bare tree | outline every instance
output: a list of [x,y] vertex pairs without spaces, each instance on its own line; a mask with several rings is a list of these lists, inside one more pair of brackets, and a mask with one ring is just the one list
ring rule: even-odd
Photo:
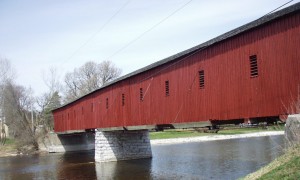
[[47,129],[45,129],[46,131],[53,130],[54,126],[54,120],[52,112],[53,109],[58,108],[61,104],[61,98],[59,94],[60,93],[56,91],[52,93],[45,93],[39,97],[37,99],[37,105],[38,105],[40,110],[39,114],[39,118],[37,120],[36,124],[38,125],[42,125]]
[[61,89],[61,84],[59,78],[60,78],[59,75],[57,68],[53,67],[50,67],[48,71],[47,72],[43,72],[43,78],[44,82],[48,88],[49,89],[49,93],[51,94],[55,92],[59,92]]
[[98,64],[94,62],[91,61],[86,63],[82,66],[77,69],[77,68],[72,72],[66,74],[65,77],[65,101],[71,101],[99,88],[105,84],[106,83],[115,79],[120,76],[121,72],[121,69],[116,67],[111,61],[104,61]]
[[13,80],[11,79],[15,78],[15,72],[11,65],[10,61],[9,60],[4,58],[0,58],[0,85],[4,83],[5,83],[6,80]]
[[2,58],[0,58],[0,118],[1,116],[1,109],[3,102],[3,92],[4,84],[8,81],[12,81],[14,79],[15,75],[14,69],[13,69],[9,60]]
[[100,69],[98,70],[100,74],[101,80],[100,84],[103,85],[106,83],[111,81],[115,79],[120,76],[122,71],[118,68],[110,61],[103,61],[103,62],[99,64],[98,68]]
[[14,81],[15,77],[15,72],[8,59],[0,59],[0,110],[2,118],[5,119],[5,123],[7,124],[11,133],[16,140],[18,147],[20,151],[24,151],[24,146],[29,151],[28,147],[38,149],[38,145],[36,140],[35,131],[35,127],[36,127],[32,121],[31,116],[33,112],[32,109],[34,102],[32,96],[32,90],[16,84]]
[[54,121],[53,117],[52,112],[53,109],[58,107],[61,105],[60,101],[60,97],[59,93],[61,89],[61,84],[60,84],[58,71],[55,67],[51,67],[48,72],[44,73],[43,74],[43,79],[48,88],[48,91],[40,96],[36,98],[36,101],[39,111],[38,117],[36,123],[37,125],[41,125],[45,128],[46,132],[53,129],[54,125]]
[[6,122],[10,129],[14,133],[14,137],[17,139],[20,148],[30,145],[35,149],[38,149],[38,145],[36,139],[35,132],[35,128],[32,128],[31,116],[33,100],[32,95],[32,91],[16,84],[8,80],[4,85],[3,92],[3,104],[2,108],[4,116],[5,116]]
[[3,110],[4,102],[4,90],[5,84],[7,81],[11,81],[13,80],[15,75],[14,70],[11,65],[9,60],[2,58],[0,58],[0,125],[2,128],[0,129],[2,129],[0,133],[0,139],[3,145],[5,143],[7,135],[4,128],[5,118]]
[[79,92],[82,90],[78,89],[82,86],[81,85],[78,78],[79,76],[76,68],[73,73],[67,73],[64,80],[65,84],[64,91],[65,89],[65,97],[66,101],[70,101],[79,97],[80,97],[81,93]]

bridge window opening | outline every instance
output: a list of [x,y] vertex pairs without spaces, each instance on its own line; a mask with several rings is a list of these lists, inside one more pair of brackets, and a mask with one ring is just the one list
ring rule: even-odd
[[107,99],[106,97],[106,109],[110,108],[109,107],[108,97]]
[[76,119],[76,111],[74,109],[74,119]]
[[125,104],[125,94],[122,94],[122,106],[126,105]]
[[199,85],[200,89],[204,89],[205,85],[205,79],[204,70],[202,70],[198,72],[199,74]]
[[94,105],[95,104],[91,103],[91,112],[95,111],[94,110]]
[[82,106],[81,110],[82,112],[82,116],[84,114],[84,110]]
[[142,102],[144,97],[143,92],[143,88],[140,88],[140,101]]
[[258,68],[257,59],[257,55],[251,55],[250,57],[249,55],[250,65],[250,70],[251,78],[258,77]]
[[165,92],[167,98],[170,94],[169,89],[169,81],[165,81]]

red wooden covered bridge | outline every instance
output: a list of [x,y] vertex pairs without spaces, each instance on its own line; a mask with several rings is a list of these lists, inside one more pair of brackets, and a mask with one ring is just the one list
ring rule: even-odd
[[296,113],[293,106],[300,94],[300,26],[300,3],[263,17],[192,48],[169,57],[126,75],[88,94],[53,111],[54,117],[55,131],[63,133],[71,131],[96,129],[113,130],[147,129],[156,126],[180,125],[193,126],[205,126],[223,123],[238,123],[246,120],[259,121],[272,121],[292,113]]

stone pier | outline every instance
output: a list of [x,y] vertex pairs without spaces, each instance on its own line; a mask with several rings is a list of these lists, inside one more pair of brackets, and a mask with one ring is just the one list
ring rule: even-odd
[[97,130],[95,133],[95,162],[103,162],[114,161],[134,159],[148,158],[152,157],[151,145],[150,143],[149,134],[148,130],[143,130],[125,131],[121,130],[115,131],[103,131]]
[[286,121],[285,130],[285,136],[286,142],[287,142],[289,146],[291,146],[295,145],[300,144],[300,114],[296,114],[292,115],[289,115]]

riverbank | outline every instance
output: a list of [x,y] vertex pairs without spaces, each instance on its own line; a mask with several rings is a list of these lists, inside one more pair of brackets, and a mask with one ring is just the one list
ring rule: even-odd
[[258,180],[277,179],[300,179],[300,147],[298,144],[298,146],[290,148],[286,150],[285,154],[277,158],[269,164],[255,172],[250,174],[243,178],[241,179],[244,180],[255,180],[260,179]]
[[284,131],[284,125],[280,124],[282,125],[278,125],[263,127],[259,126],[261,127],[256,126],[252,127],[244,127],[234,126],[220,127],[218,133],[206,133],[204,129],[198,129],[196,130],[192,128],[193,129],[172,129],[156,132],[151,132],[149,133],[150,137],[150,140],[161,139],[183,138],[196,137],[204,136],[223,135],[231,135],[244,134],[261,132],[278,131]]
[[42,151],[33,149],[33,146],[29,146],[27,145],[20,148],[17,147],[19,147],[18,142],[17,142],[13,139],[7,139],[5,145],[0,145],[0,157],[18,156],[19,155],[27,155],[38,154],[45,153],[45,151]]
[[3,145],[0,145],[0,157],[16,156],[17,155],[17,151],[15,141],[11,140],[12,139],[8,139],[7,138],[6,143],[3,147]]
[[284,135],[284,131],[267,131],[263,132],[258,132],[242,134],[226,135],[211,135],[196,137],[175,138],[165,139],[157,139],[151,140],[151,145],[156,145],[171,144],[186,143],[195,142],[214,141],[219,140],[234,139],[243,138],[258,137],[267,136],[280,135]]
[[[257,137],[261,136],[280,135],[285,134],[282,130],[283,126],[273,126],[268,129],[254,128],[238,128],[232,129],[222,130],[217,133],[206,133],[200,132],[193,130],[168,130],[161,132],[150,132],[150,140],[152,145],[163,144],[171,144],[180,143],[197,142],[208,141],[221,140],[239,138]],[[12,140],[8,140],[4,146],[0,146],[0,157],[15,156],[19,154],[16,148],[16,142]],[[36,151],[32,153],[38,153],[41,151]]]

